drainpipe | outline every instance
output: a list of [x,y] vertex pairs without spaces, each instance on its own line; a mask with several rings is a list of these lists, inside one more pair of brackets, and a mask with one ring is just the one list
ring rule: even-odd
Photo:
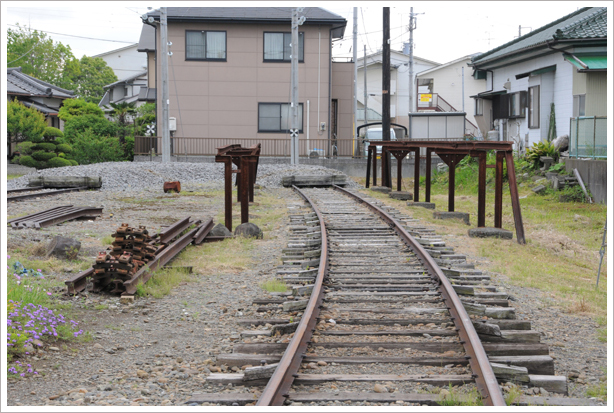
[[346,25],[342,25],[344,26],[333,27],[329,29],[329,68],[328,91],[328,152],[328,156],[332,155],[331,129],[331,125],[332,115],[331,111],[332,97],[332,65],[333,61],[332,52],[332,31],[336,29],[346,27]]

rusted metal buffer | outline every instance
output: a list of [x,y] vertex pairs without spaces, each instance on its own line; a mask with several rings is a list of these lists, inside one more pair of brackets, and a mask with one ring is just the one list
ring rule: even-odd
[[[225,191],[225,226],[232,232],[232,174],[237,173],[237,201],[241,203],[241,223],[245,223],[249,222],[249,202],[253,202],[254,198],[254,187],[256,180],[259,159],[261,148],[261,143],[248,148],[244,148],[239,143],[217,148],[218,152],[214,161],[224,163]],[[237,170],[232,168],[233,164],[237,166]]]
[[[525,238],[518,193],[512,148],[513,142],[505,141],[443,141],[413,140],[404,141],[378,142],[383,154],[390,153],[397,159],[397,190],[401,191],[401,183],[402,159],[411,152],[415,152],[415,169],[414,176],[419,178],[420,164],[420,152],[421,148],[426,148],[426,164],[425,201],[430,203],[431,189],[431,153],[435,153],[449,166],[448,195],[448,212],[454,212],[455,169],[458,163],[466,156],[477,157],[479,166],[478,189],[478,227],[485,227],[486,175],[486,168],[495,168],[495,189],[494,228],[502,228],[502,198],[503,176],[503,162],[505,158],[517,239],[518,243],[525,244]],[[377,185],[377,157],[375,151],[375,146],[369,146],[366,176],[366,188],[370,187],[371,169],[373,172],[372,180],[373,186]],[[496,165],[486,165],[487,152],[492,150],[496,152]],[[420,184],[419,179],[414,179],[414,192],[413,197],[415,202],[419,201]],[[389,166],[382,164],[382,177]]]

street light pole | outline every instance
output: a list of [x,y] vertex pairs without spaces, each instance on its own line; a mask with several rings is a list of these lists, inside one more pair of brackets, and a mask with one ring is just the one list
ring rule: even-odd
[[162,96],[162,163],[171,163],[171,148],[169,124],[169,96],[168,73],[168,45],[167,22],[167,7],[161,7],[160,9],[161,45],[162,43],[161,58]]

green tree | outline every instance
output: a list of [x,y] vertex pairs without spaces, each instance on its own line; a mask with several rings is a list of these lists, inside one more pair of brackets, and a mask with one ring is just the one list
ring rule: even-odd
[[136,116],[134,120],[135,126],[135,136],[146,136],[147,129],[147,125],[155,124],[156,116],[156,110],[155,103],[147,103],[136,108]]
[[15,67],[20,66],[23,73],[63,88],[72,89],[73,84],[65,80],[64,73],[66,67],[74,69],[76,60],[69,46],[65,46],[60,42],[55,42],[44,33],[36,31],[29,30],[23,27],[18,27],[15,29],[9,28],[7,31],[7,54],[6,61],[8,67]]
[[136,112],[136,102],[122,102],[120,103],[112,103],[108,104],[112,107],[111,115],[117,123],[118,127],[118,135],[120,144],[123,146],[125,142],[125,138],[129,131],[129,129],[134,126],[129,122],[129,118],[135,116]]
[[109,136],[116,137],[118,134],[118,126],[104,117],[97,116],[93,114],[87,114],[73,117],[65,123],[64,130],[64,142],[66,143],[73,144],[76,139],[87,130],[89,130],[96,136]]
[[7,138],[9,143],[17,143],[25,141],[38,142],[42,141],[45,130],[47,126],[44,115],[32,107],[28,108],[19,101],[16,100],[7,102],[7,117],[6,121],[7,127]]
[[58,113],[58,117],[66,122],[68,122],[75,117],[86,115],[94,115],[98,117],[104,117],[104,113],[100,107],[96,103],[88,102],[83,99],[67,99],[63,101],[63,104]]
[[118,79],[112,69],[108,66],[104,60],[98,57],[89,57],[84,55],[80,60],[78,67],[71,67],[64,75],[64,80],[74,85],[74,88],[78,96],[88,102],[98,104],[104,94],[103,86],[116,82]]

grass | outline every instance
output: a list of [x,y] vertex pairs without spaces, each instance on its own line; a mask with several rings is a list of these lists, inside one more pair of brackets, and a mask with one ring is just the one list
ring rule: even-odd
[[155,298],[160,298],[169,294],[172,289],[183,282],[193,281],[193,277],[186,271],[180,268],[162,269],[158,271],[155,271],[151,278],[145,283],[140,283],[137,287],[137,295],[142,296],[151,296]]
[[285,292],[289,289],[288,288],[286,284],[283,280],[276,279],[271,279],[264,282],[260,284],[260,287],[264,290],[270,292]]
[[104,236],[101,240],[101,244],[104,246],[108,246],[112,244],[115,240],[115,238],[109,235],[108,236]]
[[442,406],[483,406],[483,402],[480,394],[477,389],[473,389],[467,393],[461,393],[459,389],[455,387],[450,384],[446,392],[440,392],[440,401],[437,403]]
[[10,180],[18,178],[24,175],[25,174],[8,174],[7,177],[7,181]]
[[[607,205],[574,202],[564,203],[558,201],[558,192],[548,190],[545,195],[535,195],[529,186],[532,181],[519,181],[519,192],[522,217],[527,245],[521,245],[514,241],[473,238],[470,243],[466,242],[468,229],[477,225],[477,168],[456,169],[457,185],[455,193],[455,210],[470,213],[471,227],[459,221],[451,220],[442,221],[433,219],[433,211],[414,207],[407,207],[405,203],[393,200],[384,194],[368,190],[363,191],[408,215],[421,220],[437,230],[439,234],[450,233],[461,247],[459,251],[486,258],[490,264],[481,264],[482,269],[500,273],[513,285],[536,288],[544,291],[546,296],[569,312],[594,317],[603,328],[598,331],[598,338],[604,341],[607,334],[607,280],[603,279],[607,271],[607,260],[605,256],[601,270],[602,278],[597,290],[596,279],[599,257],[607,211]],[[438,210],[447,210],[448,201],[447,174],[434,174],[431,192],[431,202],[435,203]],[[487,169],[486,226],[494,226],[494,172]],[[514,221],[508,187],[505,183],[503,191],[503,227],[515,233]],[[403,187],[413,193],[413,181],[405,178]],[[420,185],[421,201],[424,200],[424,185]],[[364,178],[358,178],[358,182],[364,184]],[[517,176],[523,172],[517,168]],[[392,187],[396,189],[395,179]]]

